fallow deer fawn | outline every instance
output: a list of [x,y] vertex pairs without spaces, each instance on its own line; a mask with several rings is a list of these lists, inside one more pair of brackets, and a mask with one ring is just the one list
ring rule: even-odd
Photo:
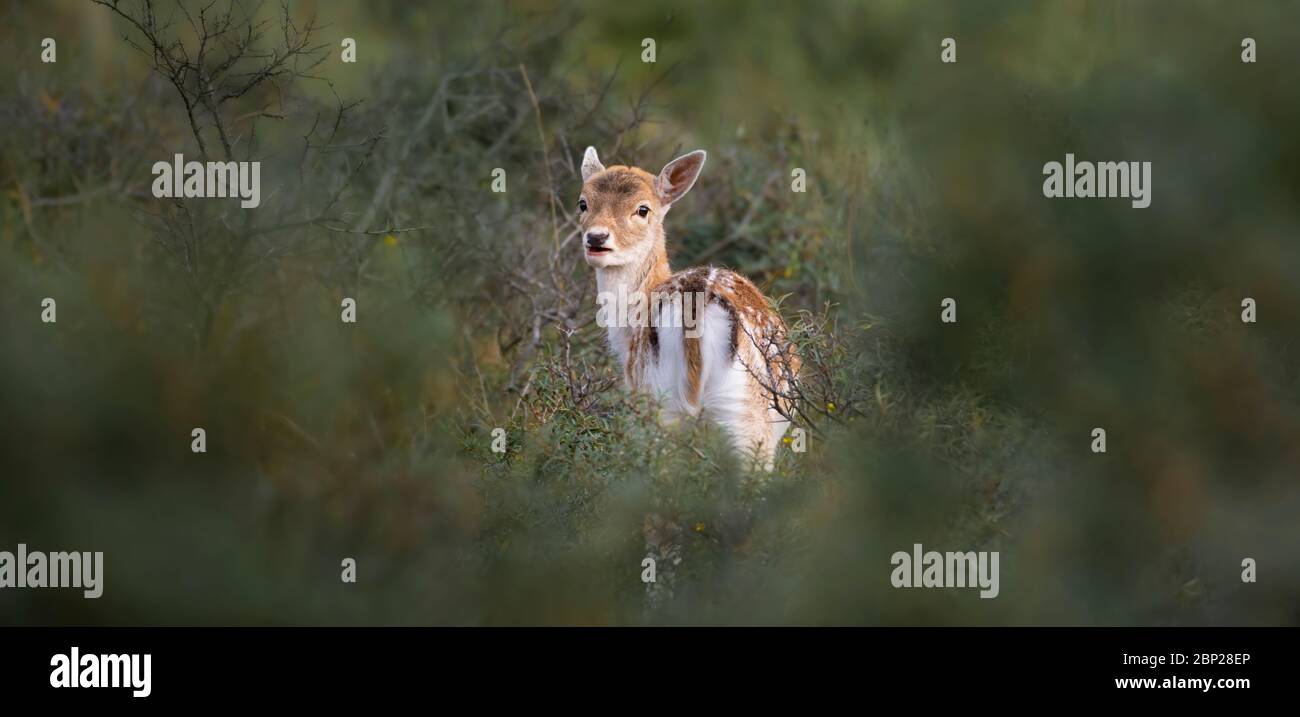
[[670,161],[657,176],[635,167],[602,165],[594,148],[587,147],[581,166],[583,186],[578,204],[585,261],[595,269],[600,304],[633,307],[627,316],[604,316],[609,342],[619,358],[628,390],[656,395],[660,402],[663,422],[672,423],[684,416],[704,415],[722,426],[738,454],[756,457],[767,471],[772,471],[776,449],[789,425],[788,390],[798,371],[799,360],[785,340],[786,325],[751,281],[730,270],[713,267],[697,267],[674,273],[670,268],[665,245],[664,219],[669,209],[693,187],[707,156],[701,149]]

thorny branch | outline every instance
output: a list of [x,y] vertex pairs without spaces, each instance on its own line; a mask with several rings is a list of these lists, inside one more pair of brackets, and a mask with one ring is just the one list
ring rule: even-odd
[[[263,3],[248,4],[239,0],[176,3],[163,18],[153,0],[91,0],[124,21],[130,31],[123,39],[148,59],[152,71],[164,80],[179,98],[201,161],[208,162],[214,146],[223,161],[257,161],[277,166],[278,158],[262,153],[257,143],[259,121],[309,121],[297,159],[297,187],[277,184],[261,211],[232,212],[228,204],[175,199],[155,210],[141,208],[140,215],[165,250],[178,261],[204,313],[202,328],[196,331],[200,343],[209,336],[218,303],[262,265],[295,249],[313,228],[327,231],[327,235],[351,234],[359,239],[428,230],[428,225],[376,228],[369,224],[373,214],[367,212],[364,223],[355,223],[343,202],[386,136],[384,127],[366,132],[357,140],[349,122],[360,101],[343,101],[328,78],[315,73],[328,58],[329,47],[315,39],[322,29],[314,16],[299,22],[283,1],[270,19]],[[315,102],[297,91],[304,82],[323,82],[336,102],[332,109],[310,109]],[[265,242],[269,234],[285,234],[287,241]],[[352,265],[360,264],[359,251],[348,252]]]

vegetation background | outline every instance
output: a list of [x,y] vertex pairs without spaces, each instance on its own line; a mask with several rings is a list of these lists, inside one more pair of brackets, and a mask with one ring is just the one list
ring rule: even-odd
[[[1296,624],[1300,619],[1300,187],[1300,20],[1294,3],[1027,1],[978,2],[297,2],[235,5],[229,32],[199,46],[229,4],[156,2],[162,54],[109,6],[63,0],[5,4],[0,24],[0,280],[0,549],[104,550],[104,597],[52,590],[0,591],[0,622],[22,624]],[[736,464],[707,424],[660,431],[643,403],[623,395],[594,316],[594,279],[581,260],[574,225],[580,151],[590,143],[605,159],[651,169],[694,147],[711,153],[700,183],[667,220],[674,266],[710,262],[740,269],[776,298],[810,359],[807,453],[783,452],[775,475],[757,475]],[[247,211],[226,200],[155,200],[149,191],[153,161],[202,155],[195,129],[212,157],[262,161],[262,207]],[[929,549],[1001,551],[1001,596],[983,601],[971,590],[893,590],[889,556],[917,542]],[[1152,161],[1153,203],[1043,199],[1041,167],[1070,151],[1081,159]],[[670,570],[671,591],[650,602],[640,580],[644,517],[652,511],[682,527],[682,562]],[[958,324],[938,321],[942,298],[958,299]],[[939,63],[942,38],[957,38],[958,63]],[[40,63],[41,38],[57,39],[57,64]],[[185,57],[203,72],[167,72],[166,57]],[[358,62],[339,62],[341,38],[356,38]],[[207,429],[207,454],[189,452],[193,427]],[[340,582],[342,558],[358,560],[358,583]],[[1257,40],[1259,62],[1241,63],[1241,38]],[[1094,426],[1108,430],[1108,452],[1090,452]],[[40,321],[42,298],[57,299],[57,324]],[[357,323],[340,322],[342,298],[357,299]],[[1240,321],[1242,298],[1258,301],[1258,323]],[[1240,581],[1245,557],[1258,561],[1258,583]],[[793,168],[807,170],[807,193],[791,192]],[[640,62],[644,37],[656,40],[657,63]],[[510,437],[505,455],[490,451],[496,427]],[[506,170],[507,192],[489,190],[495,167]]]

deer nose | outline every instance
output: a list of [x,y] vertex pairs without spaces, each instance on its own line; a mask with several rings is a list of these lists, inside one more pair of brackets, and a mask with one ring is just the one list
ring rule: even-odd
[[590,247],[597,248],[603,246],[609,237],[609,232],[601,230],[595,230],[586,232],[586,244]]

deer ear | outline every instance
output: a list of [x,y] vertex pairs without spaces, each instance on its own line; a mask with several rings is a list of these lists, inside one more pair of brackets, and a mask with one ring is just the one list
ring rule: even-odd
[[662,202],[666,205],[671,204],[679,199],[691,189],[700,174],[706,158],[706,152],[702,150],[696,150],[671,161],[663,169],[656,179],[655,188],[659,195]]
[[585,151],[581,167],[581,173],[583,181],[585,182],[596,174],[605,170],[604,166],[600,161],[594,147],[588,146]]

